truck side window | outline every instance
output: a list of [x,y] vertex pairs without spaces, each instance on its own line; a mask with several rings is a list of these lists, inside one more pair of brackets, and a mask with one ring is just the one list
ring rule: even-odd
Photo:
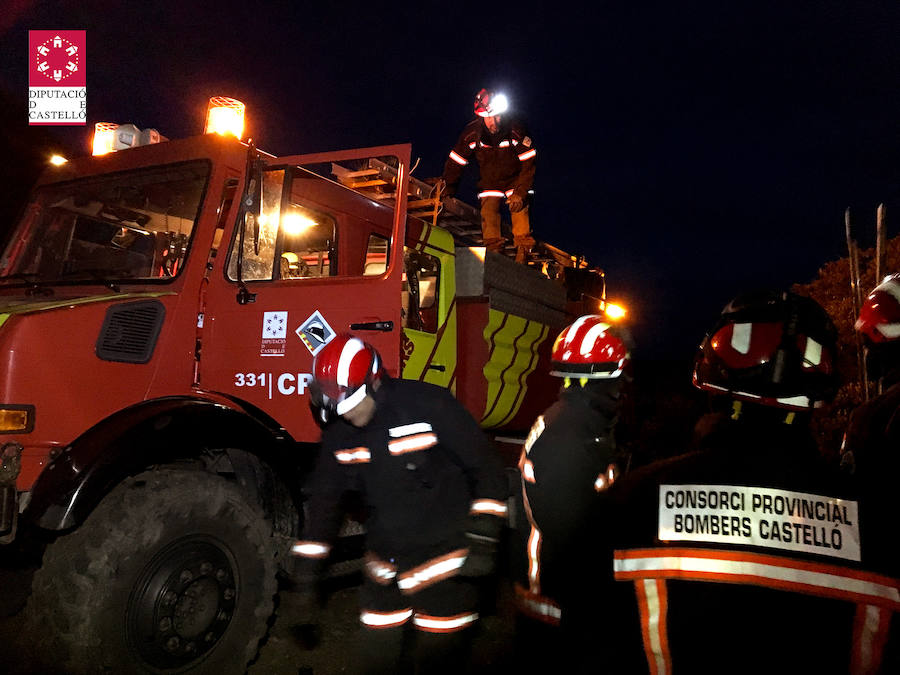
[[401,314],[403,327],[436,334],[438,326],[440,263],[439,258],[405,247],[404,258],[405,262],[401,296],[402,300]]
[[335,274],[335,219],[329,214],[293,203],[281,219],[281,231],[280,278],[285,279],[305,278],[331,276]]
[[368,241],[363,274],[366,276],[375,276],[383,274],[387,268],[389,253],[389,242],[388,238],[378,234],[370,233]]

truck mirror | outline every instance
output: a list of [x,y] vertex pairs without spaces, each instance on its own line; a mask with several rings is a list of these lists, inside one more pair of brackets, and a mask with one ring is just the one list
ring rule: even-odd
[[260,230],[259,215],[260,208],[259,189],[261,181],[257,175],[248,181],[247,191],[244,201],[244,231],[248,229],[253,233],[253,237],[252,241],[254,249],[254,253],[258,256],[259,250],[259,234]]

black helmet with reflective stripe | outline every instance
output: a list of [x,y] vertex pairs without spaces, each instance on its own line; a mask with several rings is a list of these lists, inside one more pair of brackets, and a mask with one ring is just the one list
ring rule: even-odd
[[761,291],[736,297],[724,309],[718,321],[702,342],[694,363],[693,384],[702,390],[727,394],[735,398],[791,410],[805,410],[819,406],[833,397],[838,384],[834,360],[836,351],[837,332],[833,323],[822,307],[812,299],[788,292]]

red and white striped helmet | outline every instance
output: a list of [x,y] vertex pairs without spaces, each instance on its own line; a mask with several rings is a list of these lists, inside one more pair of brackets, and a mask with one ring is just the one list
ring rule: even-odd
[[474,107],[475,114],[481,117],[492,117],[502,114],[508,110],[509,106],[507,97],[503,94],[494,93],[494,91],[482,88],[476,96]]
[[310,386],[312,404],[325,413],[323,420],[330,414],[343,415],[357,406],[371,390],[373,383],[381,378],[382,372],[381,358],[372,346],[349,334],[341,334],[336,336],[316,354],[313,366],[313,381]]
[[859,316],[855,324],[855,329],[862,334],[870,341],[875,344],[895,341],[900,339],[900,274],[895,273],[884,278],[882,282],[871,291],[862,305]]
[[603,315],[586,315],[581,317],[562,331],[554,343],[551,356],[553,370],[550,374],[561,377],[600,379],[611,379],[621,376],[630,359],[629,342],[627,334],[621,327],[611,324]]

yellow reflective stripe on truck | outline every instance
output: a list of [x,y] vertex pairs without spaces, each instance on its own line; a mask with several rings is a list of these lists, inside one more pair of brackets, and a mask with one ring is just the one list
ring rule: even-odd
[[[456,299],[452,298],[446,319],[441,325],[435,335],[435,343],[425,363],[423,371],[417,379],[425,380],[429,374],[441,374],[437,379],[445,383],[450,380],[455,372],[456,362]],[[427,369],[433,363],[441,366],[445,369],[441,371]]]
[[407,379],[416,379],[447,387],[455,393],[455,374],[457,362],[457,322],[454,243],[451,235],[441,228],[425,223],[420,237],[413,246],[416,250],[438,258],[440,262],[440,277],[438,293],[439,312],[438,316],[440,324],[434,334],[412,329],[403,328],[401,336],[402,364],[402,378]]
[[70,307],[77,305],[126,300],[141,298],[154,298],[176,294],[170,290],[163,292],[150,292],[118,293],[41,301],[23,304],[11,304],[4,306],[0,301],[0,309],[4,316],[37,312]]
[[[456,346],[457,316],[455,297],[451,302],[448,315],[435,334],[404,328],[402,332],[403,338],[411,344],[414,350],[408,354],[403,366],[402,375],[403,379],[416,379],[444,386],[451,386],[451,391],[455,391],[454,381],[457,362]],[[439,369],[428,368],[433,364],[438,365]]]
[[487,394],[485,411],[480,424],[487,428],[502,426],[516,415],[527,392],[526,380],[538,365],[538,348],[548,336],[550,330],[547,325],[491,309],[488,324],[483,335],[488,344],[490,356],[483,372],[487,381]]

